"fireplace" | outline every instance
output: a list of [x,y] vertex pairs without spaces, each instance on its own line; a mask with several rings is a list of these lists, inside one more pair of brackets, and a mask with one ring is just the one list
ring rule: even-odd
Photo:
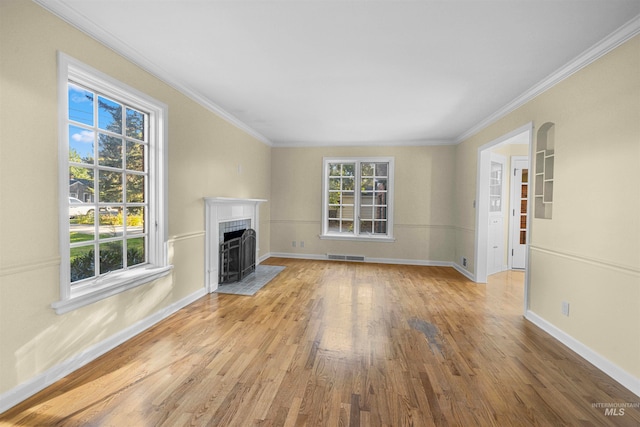
[[[213,197],[205,197],[205,286],[208,292],[214,292],[220,284],[240,280],[240,276],[250,274],[259,263],[258,255],[259,251],[259,204],[267,201],[263,199],[244,199]],[[243,236],[246,230],[252,230],[253,237],[247,235],[241,252],[237,240],[228,246],[238,246],[237,250],[233,249],[234,254],[239,253],[237,264],[234,260],[221,257],[222,247],[226,240],[231,241]],[[245,264],[241,269],[239,261],[240,256],[244,258]],[[226,233],[232,233],[225,237]]]
[[219,247],[219,284],[231,283],[241,280],[246,276],[255,271],[256,261],[256,232],[252,229],[245,229],[224,233],[223,241]]

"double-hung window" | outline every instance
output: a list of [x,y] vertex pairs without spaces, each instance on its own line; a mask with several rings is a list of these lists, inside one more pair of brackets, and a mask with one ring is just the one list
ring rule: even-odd
[[63,54],[59,54],[60,126],[60,158],[61,300],[52,304],[58,313],[66,312],[168,274],[170,269],[166,257],[166,211],[164,194],[166,189],[165,134],[166,106],[155,100]]
[[393,158],[372,157],[368,158],[323,158],[323,227],[321,237],[326,238],[361,240],[372,240],[389,241],[393,240],[393,186],[394,164]]

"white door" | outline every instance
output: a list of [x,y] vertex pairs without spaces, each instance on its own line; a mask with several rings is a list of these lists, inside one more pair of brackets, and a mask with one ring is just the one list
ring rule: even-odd
[[512,162],[511,183],[510,235],[510,244],[511,268],[516,269],[525,269],[525,263],[526,247],[528,239],[527,224],[527,212],[529,188],[528,187],[528,172],[529,164],[528,159],[516,159],[514,158]]
[[489,198],[489,218],[488,241],[488,257],[487,274],[493,274],[504,270],[505,260],[504,209],[504,174],[506,166],[506,157],[492,153],[491,160]]

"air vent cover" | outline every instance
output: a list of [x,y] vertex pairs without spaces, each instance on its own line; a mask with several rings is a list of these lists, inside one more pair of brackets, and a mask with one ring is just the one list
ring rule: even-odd
[[365,260],[365,256],[351,255],[350,255],[328,254],[327,255],[327,259],[332,260],[353,261],[357,261],[362,262]]

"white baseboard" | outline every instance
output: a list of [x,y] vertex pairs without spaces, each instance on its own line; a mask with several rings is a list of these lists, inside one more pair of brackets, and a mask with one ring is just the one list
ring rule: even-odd
[[463,267],[456,263],[452,263],[452,267],[455,269],[470,280],[474,282],[476,282],[476,280],[475,275]]
[[[453,264],[447,261],[432,261],[426,260],[404,259],[382,258],[365,257],[364,261],[357,261],[355,262],[375,263],[405,265],[436,266],[440,266],[451,267]],[[319,260],[328,260],[327,255],[325,254],[310,254],[292,253],[274,252],[276,253],[271,253],[266,257],[274,257],[298,259]]]
[[327,260],[326,255],[306,254],[288,253],[278,252],[274,252],[269,254],[270,257],[288,258],[297,259],[322,260]]
[[640,378],[635,377],[582,343],[536,314],[528,309],[525,315],[526,319],[546,332],[599,369],[606,374],[639,397],[640,397]]
[[202,288],[196,292],[156,312],[144,319],[106,339],[94,345],[72,357],[0,395],[0,414],[71,373],[147,329],[198,299],[206,295],[206,290]]
[[432,266],[452,267],[452,262],[424,260],[404,259],[375,258],[374,258],[365,257],[365,262],[373,263],[404,265]]
[[[462,274],[470,280],[475,282],[475,275],[459,265],[449,261],[434,261],[426,260],[404,259],[378,258],[365,257],[364,263],[381,263],[386,264],[409,265],[432,266],[452,267]],[[273,257],[316,260],[327,260],[326,254],[312,254],[286,253],[277,252],[268,254],[263,258]]]

